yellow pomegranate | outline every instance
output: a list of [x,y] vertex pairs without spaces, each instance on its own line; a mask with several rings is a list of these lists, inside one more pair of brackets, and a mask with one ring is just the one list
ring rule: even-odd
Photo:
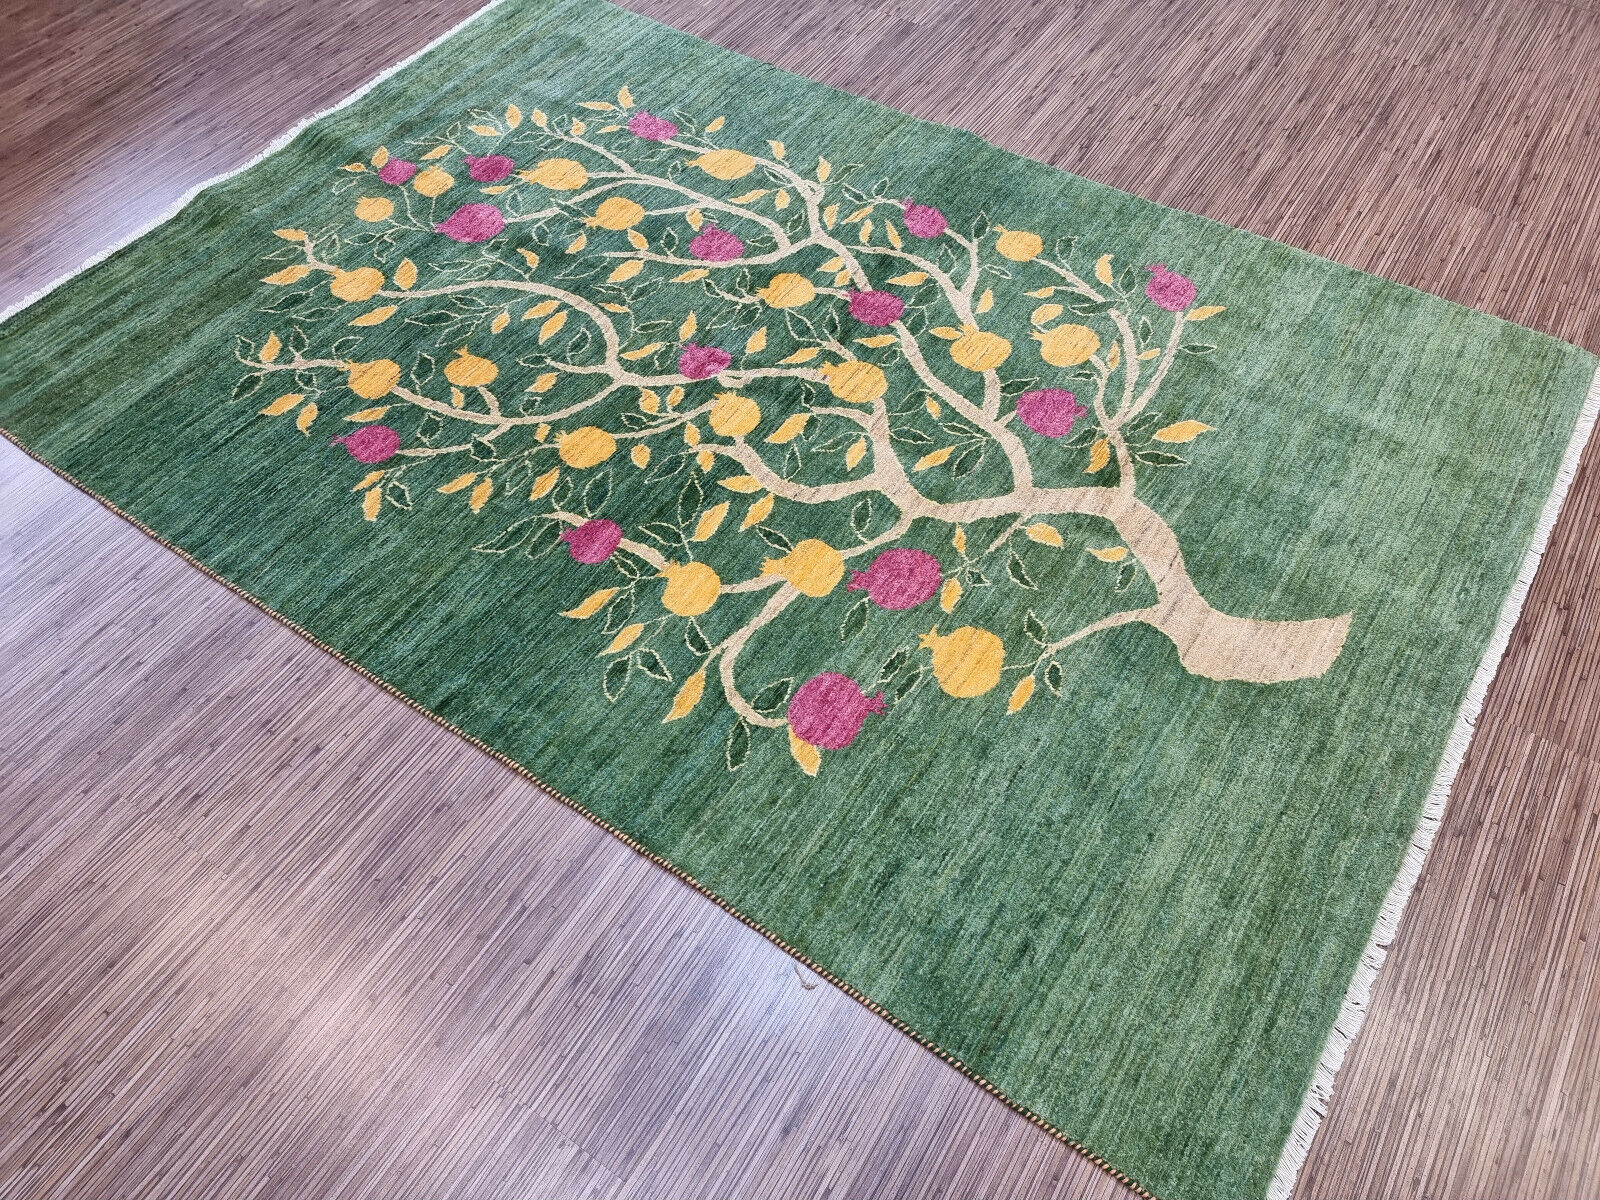
[[757,293],[770,307],[782,309],[801,306],[811,301],[816,294],[814,286],[805,276],[794,273],[781,273],[773,277],[764,288],[759,289]]
[[381,222],[392,216],[394,209],[392,201],[383,197],[368,197],[364,196],[359,199],[354,211],[355,216],[363,221],[374,222]]
[[418,173],[412,182],[412,186],[420,194],[430,198],[439,196],[450,189],[454,183],[453,177],[437,166],[430,166]]
[[714,606],[721,591],[721,581],[716,572],[704,563],[690,562],[681,564],[668,562],[660,573],[667,581],[661,603],[670,612],[683,617],[694,617],[702,614]]
[[720,180],[732,180],[742,177],[754,169],[755,161],[750,155],[732,149],[719,149],[704,153],[690,161],[692,165]]
[[364,399],[376,399],[386,396],[400,382],[401,368],[396,362],[385,359],[347,364],[347,384],[351,390]]
[[860,361],[848,361],[826,365],[820,369],[833,395],[848,402],[866,405],[871,404],[886,393],[888,385],[887,379],[882,369],[873,364]]
[[1000,335],[967,326],[959,338],[950,344],[950,352],[953,359],[958,365],[975,372],[979,372],[996,368],[1008,358],[1012,348],[1011,343]]
[[348,271],[336,271],[330,283],[330,290],[335,297],[348,302],[360,302],[368,300],[384,286],[384,276],[377,268],[364,267]]
[[727,437],[738,437],[748,434],[759,425],[761,418],[759,406],[752,399],[730,392],[719,394],[709,416],[709,424],[717,434]]
[[988,692],[999,683],[1004,659],[1004,645],[1000,638],[992,632],[974,626],[963,626],[941,637],[936,626],[920,639],[920,645],[931,650],[933,671],[940,686],[947,694],[959,698],[972,698]]
[[999,234],[996,244],[996,250],[1005,257],[1014,261],[1023,262],[1029,261],[1038,256],[1043,250],[1043,242],[1039,235],[1030,232],[1007,230],[1002,227],[996,227]]
[[559,436],[558,441],[558,455],[565,464],[576,469],[583,469],[595,466],[607,460],[616,452],[616,442],[612,435],[599,427],[585,426]]
[[588,183],[588,174],[583,164],[574,160],[556,157],[544,159],[533,168],[519,172],[519,176],[525,180],[552,190],[568,191],[580,189]]
[[762,575],[777,574],[785,579],[800,592],[811,597],[820,597],[828,595],[843,577],[844,561],[840,552],[826,543],[817,539],[806,539],[796,544],[789,553],[778,559],[769,559],[764,562]]
[[612,230],[622,230],[631,228],[645,217],[645,209],[637,202],[621,197],[613,196],[602,202],[588,223],[592,226]]
[[448,381],[458,387],[487,386],[497,378],[498,368],[495,363],[487,359],[471,354],[466,346],[462,346],[458,353],[458,357],[447,364],[444,372]]
[[1086,326],[1074,324],[1066,324],[1031,335],[1040,343],[1040,356],[1049,364],[1060,367],[1075,366],[1088,360],[1100,348],[1100,339],[1094,330]]

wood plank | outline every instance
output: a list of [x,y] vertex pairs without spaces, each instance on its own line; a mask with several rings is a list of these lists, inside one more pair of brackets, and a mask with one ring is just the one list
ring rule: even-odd
[[[1124,1189],[824,983],[810,988],[777,949],[515,775],[326,657],[9,448],[0,446],[0,672],[9,702],[0,748],[0,1195],[698,1196],[1119,1196]],[[1150,0],[853,2],[635,0],[634,7],[701,36],[1162,202],[1214,217],[1600,349],[1600,78],[1597,4],[1273,0],[1176,8]],[[1600,989],[1595,962],[1599,488],[1590,456],[1530,598],[1435,850],[1299,1191],[1300,1196],[1600,1196]],[[475,0],[224,5],[217,0],[0,0],[0,81],[8,133],[0,149],[0,305],[39,287],[459,20]]]

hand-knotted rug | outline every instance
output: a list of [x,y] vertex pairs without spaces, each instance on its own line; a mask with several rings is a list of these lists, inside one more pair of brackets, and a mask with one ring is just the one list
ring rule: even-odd
[[10,318],[0,332],[0,424],[14,441],[294,627],[537,780],[698,887],[1114,1173],[1170,1200],[1285,1195],[1310,1142],[1594,414],[1596,359],[1575,347],[1272,242],[1145,201],[716,48],[595,0],[506,0]]

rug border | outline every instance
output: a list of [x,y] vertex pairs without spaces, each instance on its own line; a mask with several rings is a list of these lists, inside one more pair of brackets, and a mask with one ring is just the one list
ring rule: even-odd
[[[1526,553],[1498,617],[1496,628],[1464,697],[1421,814],[1327,1038],[1264,1199],[1288,1200],[1330,1105],[1338,1071],[1367,1014],[1371,995],[1443,818],[1453,783],[1464,761],[1482,709],[1600,413],[1600,370],[1598,366]],[[0,437],[169,551],[380,688],[506,766],[705,897],[1028,1120],[1146,1200],[1157,1200],[1152,1193],[872,1000],[736,908],[685,871],[537,777],[531,770],[437,714],[263,602],[30,448],[2,426]],[[67,272],[0,311],[0,325],[64,285],[175,218],[204,191],[243,173],[286,147],[310,125],[353,104],[382,83],[456,35],[506,0],[490,0],[411,54],[397,61],[334,104],[305,116],[247,160],[195,185],[160,214]]]

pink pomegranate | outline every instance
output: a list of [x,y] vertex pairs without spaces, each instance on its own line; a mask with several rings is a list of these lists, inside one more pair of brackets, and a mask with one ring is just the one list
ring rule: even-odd
[[666,141],[676,136],[679,131],[678,125],[670,120],[641,110],[632,117],[628,124],[629,132],[642,139],[654,141]]
[[678,362],[679,372],[691,380],[707,379],[717,375],[731,364],[732,356],[726,351],[718,347],[697,345],[691,342],[683,345]]
[[504,155],[495,154],[481,157],[466,155],[465,159],[469,165],[469,177],[476,181],[486,183],[496,183],[508,177],[515,168],[515,163],[511,158]]
[[1087,414],[1087,409],[1077,403],[1073,392],[1056,388],[1048,388],[1023,393],[1017,400],[1017,414],[1022,423],[1034,432],[1049,438],[1060,438],[1068,435],[1076,421]]
[[794,734],[806,742],[821,749],[838,750],[848,747],[859,733],[868,713],[881,714],[885,711],[882,691],[868,699],[852,678],[839,673],[827,672],[818,675],[803,684],[791,700],[787,712],[788,722]]
[[409,181],[418,170],[417,164],[402,159],[390,158],[378,172],[380,178],[383,182],[395,185],[402,185]]
[[877,555],[867,570],[851,572],[847,590],[866,590],[871,601],[881,608],[894,611],[910,609],[932,598],[938,590],[941,582],[941,566],[934,556],[922,550],[903,548],[884,550]]
[[1175,312],[1184,311],[1193,304],[1197,294],[1196,286],[1190,279],[1169,270],[1162,264],[1151,264],[1146,267],[1152,273],[1144,291],[1149,300],[1165,310]]
[[617,548],[623,536],[623,531],[617,523],[603,518],[589,521],[564,531],[560,536],[560,540],[567,544],[571,558],[580,563],[597,564],[605,561]]
[[898,296],[884,291],[854,291],[849,298],[849,311],[855,319],[872,326],[889,326],[899,320],[905,309],[905,302]]
[[472,243],[487,241],[498,235],[505,227],[504,217],[498,208],[489,203],[470,203],[461,206],[446,220],[433,226],[437,231],[459,242]]
[[720,262],[732,261],[740,257],[744,251],[744,244],[737,236],[714,226],[708,226],[689,242],[690,254],[703,261]]
[[359,462],[373,464],[386,461],[398,451],[401,443],[400,435],[393,428],[380,424],[372,424],[363,427],[349,434],[333,439],[330,445],[341,445]]
[[948,223],[943,214],[936,208],[906,200],[904,204],[904,220],[907,230],[914,236],[925,239],[937,238],[947,229]]

